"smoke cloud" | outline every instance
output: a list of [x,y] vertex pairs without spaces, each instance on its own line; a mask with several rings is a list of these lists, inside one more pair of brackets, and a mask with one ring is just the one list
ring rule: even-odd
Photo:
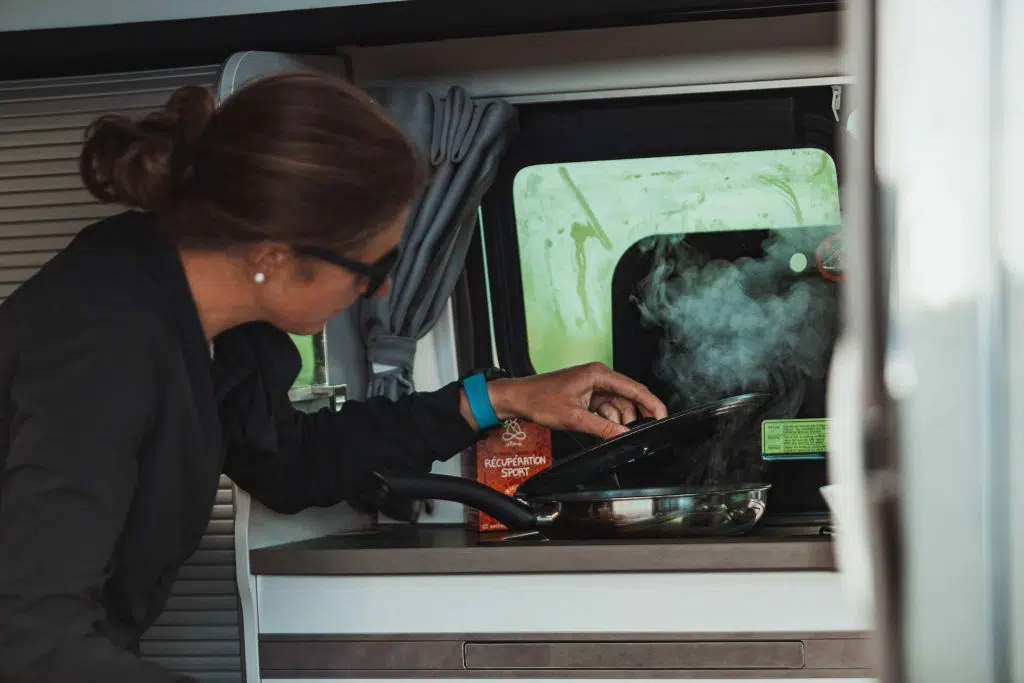
[[[680,238],[652,237],[639,246],[654,253],[652,270],[638,285],[634,299],[644,325],[663,328],[660,353],[653,366],[654,373],[674,389],[670,404],[677,409],[748,392],[765,392],[773,398],[759,413],[756,426],[763,420],[795,417],[803,402],[808,382],[821,380],[826,376],[837,318],[836,301],[830,292],[831,286],[816,270],[816,248],[836,229],[824,227],[775,231],[762,243],[763,258],[743,258],[736,261],[709,260]],[[761,467],[759,453],[747,453],[741,461],[724,456],[725,441],[716,438],[715,453],[705,459],[703,483],[717,483],[753,475],[752,469]],[[697,483],[692,470],[687,483]],[[741,425],[733,424],[727,427],[738,431]],[[745,429],[753,427],[748,417]],[[738,445],[732,444],[733,456]]]

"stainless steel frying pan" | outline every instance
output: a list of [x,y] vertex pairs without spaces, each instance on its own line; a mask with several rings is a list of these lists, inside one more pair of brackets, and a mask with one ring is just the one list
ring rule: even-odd
[[770,484],[752,484],[722,487],[696,487],[625,489],[577,492],[533,498],[507,496],[473,480],[443,475],[430,474],[416,477],[381,477],[382,486],[388,493],[413,498],[449,500],[483,511],[514,531],[535,531],[552,538],[653,537],[675,537],[743,534],[753,528],[764,515]]
[[382,495],[458,502],[488,514],[514,531],[537,531],[552,538],[635,537],[674,537],[742,534],[753,528],[764,515],[770,484],[754,483],[717,487],[587,488],[587,480],[656,451],[667,440],[678,444],[692,434],[706,435],[715,421],[757,409],[770,397],[760,394],[748,394],[719,401],[641,425],[620,436],[583,451],[522,483],[513,498],[473,480],[443,475],[391,476],[378,474]]

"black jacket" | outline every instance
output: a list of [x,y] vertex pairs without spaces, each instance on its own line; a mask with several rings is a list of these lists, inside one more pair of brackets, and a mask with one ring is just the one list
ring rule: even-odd
[[0,679],[39,683],[167,683],[175,677],[136,656],[139,636],[160,614],[181,564],[195,551],[206,528],[221,472],[275,511],[289,512],[341,502],[371,488],[370,470],[426,471],[433,460],[449,458],[478,437],[459,414],[457,385],[392,401],[347,402],[341,411],[308,415],[292,409],[286,394],[299,369],[299,357],[287,335],[264,323],[242,326],[215,338],[216,358],[212,363],[177,251],[148,214],[130,212],[93,224],[0,307]]

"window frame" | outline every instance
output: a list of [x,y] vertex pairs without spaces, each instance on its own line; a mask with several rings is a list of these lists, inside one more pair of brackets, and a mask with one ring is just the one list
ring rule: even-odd
[[[519,106],[520,129],[500,165],[494,182],[481,203],[482,227],[467,258],[466,273],[470,292],[469,313],[475,321],[493,319],[493,340],[488,325],[477,325],[474,356],[494,348],[500,365],[518,376],[535,374],[529,351],[512,182],[522,169],[535,165],[654,157],[685,156],[805,148],[818,148],[831,156],[836,165],[840,190],[844,187],[839,156],[843,116],[836,122],[831,85],[819,85],[729,92],[528,104]],[[690,127],[678,126],[679,119],[702,124]],[[485,280],[484,258],[489,282]]]

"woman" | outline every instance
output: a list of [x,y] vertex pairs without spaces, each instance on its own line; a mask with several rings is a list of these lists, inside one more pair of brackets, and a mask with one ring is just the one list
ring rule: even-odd
[[409,208],[424,186],[425,170],[411,143],[366,95],[332,77],[293,73],[255,82],[215,110],[211,95],[201,88],[180,89],[162,111],[139,122],[104,116],[89,129],[81,158],[82,178],[93,196],[136,209],[91,225],[0,308],[0,679],[46,683],[174,681],[173,675],[137,657],[139,635],[158,617],[180,565],[193,553],[204,531],[221,472],[275,511],[288,512],[350,500],[372,505],[373,471],[420,472],[468,447],[498,419],[519,415],[550,427],[612,436],[639,415],[664,417],[666,408],[644,387],[597,364],[529,378],[455,384],[398,400],[348,401],[339,413],[302,414],[291,407],[286,394],[299,369],[298,356],[286,333],[311,334],[361,296],[383,295]]

